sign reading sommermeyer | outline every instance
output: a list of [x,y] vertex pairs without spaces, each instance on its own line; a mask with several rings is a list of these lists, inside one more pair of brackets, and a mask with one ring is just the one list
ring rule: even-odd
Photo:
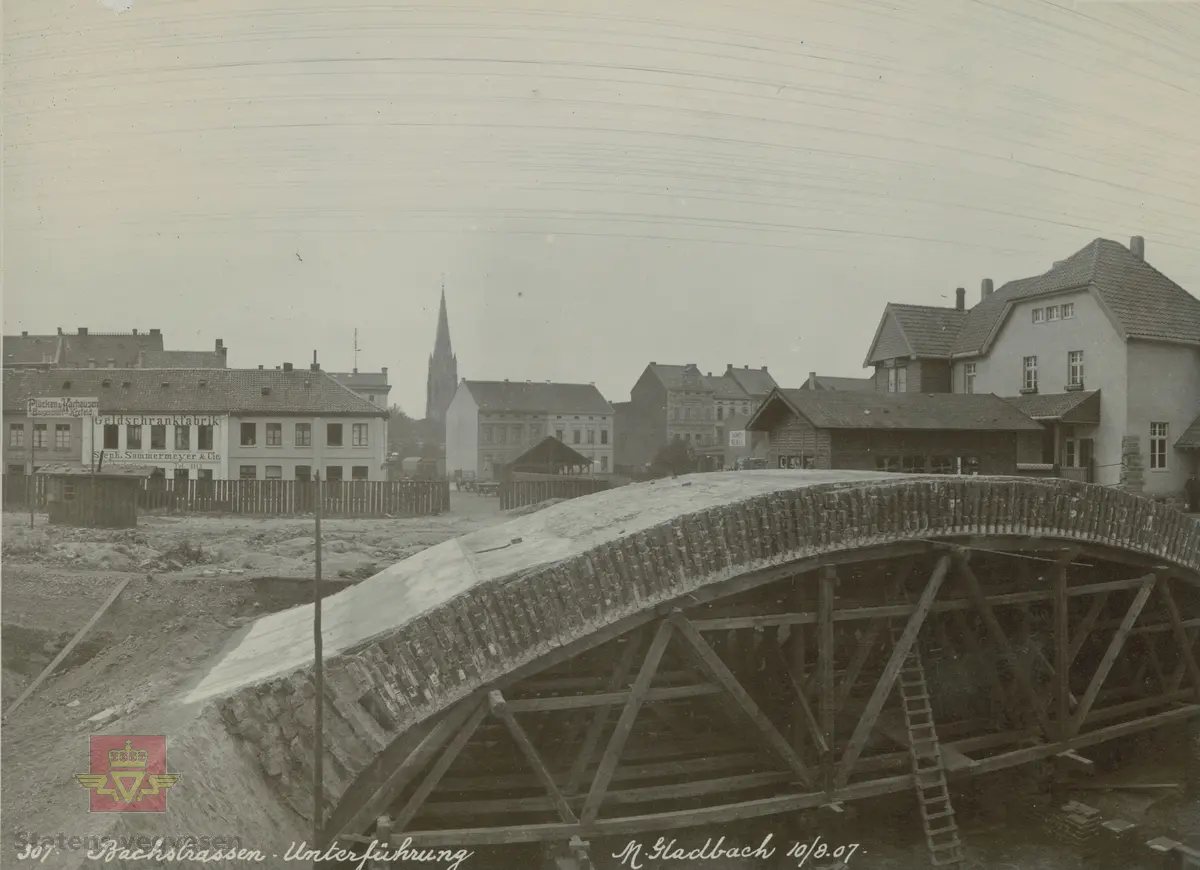
[[92,397],[40,397],[28,399],[27,416],[32,417],[78,418],[95,417],[99,412],[99,399]]

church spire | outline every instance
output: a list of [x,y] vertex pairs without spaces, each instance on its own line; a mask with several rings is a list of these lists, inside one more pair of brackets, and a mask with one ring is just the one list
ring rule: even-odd
[[457,361],[452,348],[449,327],[444,282],[443,278],[434,350],[429,359],[427,389],[426,419],[437,421],[444,424],[445,414],[458,386]]

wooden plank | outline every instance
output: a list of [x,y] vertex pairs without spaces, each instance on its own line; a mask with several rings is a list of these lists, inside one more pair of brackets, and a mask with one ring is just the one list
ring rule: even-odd
[[669,621],[688,643],[700,666],[708,675],[725,689],[745,716],[759,731],[769,749],[784,761],[800,781],[808,785],[810,778],[804,763],[767,717],[762,712],[747,692],[699,633],[678,610],[669,616]]
[[569,823],[577,823],[577,818],[559,790],[542,758],[511,710],[507,706],[499,690],[493,690],[488,693],[488,702],[493,714],[499,717],[507,727],[511,735],[550,798],[562,821]]
[[1179,608],[1169,587],[1169,576],[1160,585],[1160,593],[1166,606],[1183,661],[1191,678],[1193,687],[1196,693],[1197,700],[1200,701],[1200,671],[1192,648],[1193,644],[1188,637],[1181,616]]
[[897,642],[849,741],[837,770],[835,785],[838,789],[845,787],[848,782],[856,761],[864,748],[881,710],[892,690],[897,676],[916,641],[917,637],[948,572],[950,561],[949,556],[942,556],[938,561],[914,611]]
[[[939,743],[939,749],[944,767],[947,772],[956,772],[966,770],[972,770],[979,764],[976,760],[969,757],[948,743]],[[907,749],[911,745],[906,725],[899,718],[882,715],[879,718],[879,729],[881,733],[898,745]]]
[[[514,700],[507,701],[508,706],[515,712],[540,712],[598,707],[606,707],[610,708],[627,700],[631,690],[623,690],[592,695],[584,695]],[[654,688],[648,691],[645,702],[676,700],[719,693],[720,687],[709,684],[692,685]]]
[[[834,566],[827,566],[821,572],[818,589],[818,652],[817,671],[819,682],[820,724],[824,743],[828,748],[834,746],[837,707],[834,674],[835,654],[833,613],[835,604],[837,575]],[[827,751],[821,757],[822,786],[827,790],[831,787],[834,773],[832,753]]]
[[[1169,680],[1169,686],[1172,691],[1176,691],[1181,687],[1183,679],[1187,670],[1187,661],[1181,656],[1175,670]],[[1186,641],[1189,646],[1194,649],[1198,640],[1200,640],[1200,628],[1188,631]],[[1188,625],[1185,621],[1184,625]]]
[[1094,599],[1078,628],[1075,635],[1071,640],[1068,657],[1068,664],[1073,663],[1108,600],[1110,592],[1106,591],[1097,595]]
[[876,646],[878,638],[886,624],[885,620],[874,620],[868,627],[866,632],[860,641],[856,650],[855,655],[845,673],[836,697],[836,708],[841,709],[849,697],[865,663]]
[[1126,613],[1121,626],[1114,635],[1107,650],[1074,714],[1070,724],[1069,733],[1072,738],[1078,734],[1087,714],[1090,709],[1114,662],[1124,646],[1125,639],[1156,585],[1157,575],[1151,574],[1144,579],[1142,587],[1138,592]]
[[[567,793],[573,794],[579,789],[584,773],[591,764],[614,705],[605,705],[595,711],[586,731],[580,750],[568,774],[565,789]],[[639,629],[630,636],[609,680],[608,687],[610,692],[614,692],[626,683],[637,653],[641,648],[644,629]],[[624,697],[619,699],[628,702],[628,694],[621,693]]]
[[1068,735],[1070,708],[1070,641],[1068,583],[1068,569],[1066,564],[1059,563],[1056,567],[1054,577],[1055,653],[1055,674],[1057,709],[1056,721],[1058,726],[1059,739],[1066,739]]
[[134,577],[131,575],[122,580],[83,626],[37,677],[5,711],[2,718],[5,720],[23,704],[45,680],[70,654],[118,598]]
[[411,797],[393,821],[393,829],[398,832],[403,832],[422,807],[472,736],[487,713],[487,706],[480,700],[465,723],[446,746]]
[[998,646],[1003,650],[1011,663],[1014,676],[1045,732],[1049,733],[1051,729],[1041,705],[1037,692],[1026,671],[1018,662],[1014,651],[1008,639],[983,591],[982,584],[969,565],[968,554],[960,550],[955,555],[956,565],[979,612],[989,633]]
[[[394,802],[412,780],[444,745],[455,735],[475,709],[475,701],[467,699],[460,702],[445,715],[395,767],[383,782],[356,809],[350,810],[351,803],[340,804],[330,817],[325,842],[362,832],[385,810]],[[362,786],[347,791],[346,796],[353,797],[363,793]],[[380,762],[385,763],[393,753],[390,747],[381,754]],[[404,734],[393,745],[403,750]]]
[[620,717],[603,755],[582,812],[582,819],[586,824],[596,819],[605,794],[647,693],[672,634],[672,623],[664,619],[659,626],[633,685]]
[[829,747],[808,701],[803,688],[789,668],[782,651],[775,647],[775,653],[778,657],[778,662],[784,676],[790,684],[802,713],[803,720],[813,738],[820,753],[828,753]]

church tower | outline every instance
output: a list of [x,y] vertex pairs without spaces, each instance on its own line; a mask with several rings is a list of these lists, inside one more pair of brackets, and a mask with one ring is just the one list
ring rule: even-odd
[[426,420],[435,421],[439,431],[444,439],[445,414],[457,388],[458,383],[457,362],[452,350],[444,288],[444,284],[442,289],[434,350],[429,358],[427,388]]

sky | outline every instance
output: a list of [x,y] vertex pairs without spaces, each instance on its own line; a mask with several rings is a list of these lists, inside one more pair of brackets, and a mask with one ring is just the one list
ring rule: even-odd
[[1200,3],[997,0],[653,0],[436,0],[389,3],[239,0],[6,0],[4,6],[4,332],[163,330],[168,349],[208,349],[222,337],[235,368],[309,363],[315,350],[324,368],[348,371],[357,356],[359,370],[389,369],[393,400],[417,417],[424,414],[426,375],[443,281],[460,378],[594,382],[610,401],[624,401],[647,362],[768,367],[782,386],[799,386],[810,372],[856,377],[887,301],[953,306],[956,286],[976,303],[982,278],[1004,281],[1041,273],[1097,237],[1145,236],[1147,260],[1196,295],[1200,288]]

